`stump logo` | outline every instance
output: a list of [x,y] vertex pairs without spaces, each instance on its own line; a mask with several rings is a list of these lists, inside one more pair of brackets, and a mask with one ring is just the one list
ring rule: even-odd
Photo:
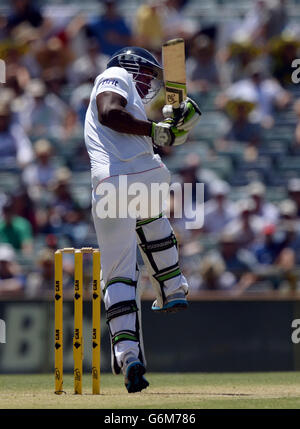
[[0,319],[0,343],[6,343],[6,326],[4,320]]

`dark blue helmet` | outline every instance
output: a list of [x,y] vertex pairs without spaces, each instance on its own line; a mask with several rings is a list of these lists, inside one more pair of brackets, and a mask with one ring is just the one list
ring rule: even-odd
[[162,86],[163,70],[161,66],[154,56],[148,50],[138,47],[125,47],[115,53],[108,62],[107,67],[120,67],[126,69],[133,77],[133,79],[136,83],[136,87],[144,103],[146,103],[154,97]]

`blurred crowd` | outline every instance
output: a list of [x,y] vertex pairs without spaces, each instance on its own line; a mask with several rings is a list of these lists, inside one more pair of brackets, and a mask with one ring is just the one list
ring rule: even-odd
[[[300,58],[300,3],[297,20],[292,18],[290,6],[297,11],[297,4],[288,0],[258,0],[250,2],[243,14],[225,20],[227,0],[215,1],[215,18],[209,20],[189,13],[197,3],[193,0],[154,0],[136,1],[136,7],[129,16],[121,13],[121,2],[116,0],[90,1],[98,10],[92,17],[82,9],[64,20],[53,14],[47,14],[39,2],[28,0],[13,0],[0,16],[0,57],[6,63],[6,84],[0,84],[0,296],[15,296],[35,297],[52,295],[54,279],[54,250],[61,247],[97,247],[90,211],[90,182],[89,161],[83,139],[83,124],[91,90],[96,76],[106,68],[107,59],[117,50],[128,45],[140,46],[152,51],[161,62],[161,46],[164,41],[176,37],[184,37],[186,44],[188,94],[198,102],[204,115],[185,146],[160,150],[160,155],[172,172],[174,181],[193,184],[193,208],[204,211],[204,226],[196,230],[185,229],[183,220],[173,216],[176,204],[182,204],[174,196],[170,201],[171,221],[178,238],[182,267],[191,285],[192,295],[204,291],[222,291],[228,293],[299,290],[300,242],[300,96],[299,83],[292,81],[294,59]],[[147,109],[149,118],[160,119],[164,98],[161,92]],[[65,289],[72,289],[73,261],[67,254],[64,263]],[[196,197],[196,183],[204,183],[203,205]],[[149,280],[142,269],[144,286],[149,287]]]

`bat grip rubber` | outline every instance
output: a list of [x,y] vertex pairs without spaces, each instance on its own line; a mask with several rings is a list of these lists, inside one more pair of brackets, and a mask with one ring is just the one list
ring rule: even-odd
[[176,126],[179,120],[181,115],[181,111],[180,106],[176,107],[173,107],[173,111],[174,125]]

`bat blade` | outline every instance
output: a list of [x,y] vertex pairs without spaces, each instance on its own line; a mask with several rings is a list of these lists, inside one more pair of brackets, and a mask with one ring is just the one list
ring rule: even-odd
[[185,58],[185,48],[184,41],[181,37],[176,39],[173,39],[163,44],[162,53],[164,73],[165,91],[165,102],[172,105],[174,109],[178,109],[180,104],[186,97],[186,81]]

